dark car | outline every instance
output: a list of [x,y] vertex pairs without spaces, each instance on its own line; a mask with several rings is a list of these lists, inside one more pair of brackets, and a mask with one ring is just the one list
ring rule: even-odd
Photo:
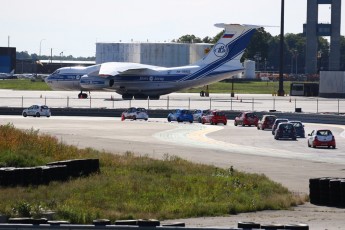
[[206,114],[202,116],[201,122],[202,124],[209,123],[212,125],[215,124],[221,123],[225,125],[227,124],[227,118],[224,112],[215,110],[216,111],[210,111]]
[[268,129],[272,129],[272,127],[274,123],[274,121],[278,118],[274,115],[263,115],[263,116],[258,122],[257,129],[262,129],[260,130]]
[[289,123],[293,124],[295,128],[296,132],[296,136],[298,137],[305,138],[305,131],[303,123],[300,121],[289,121]]
[[182,109],[177,109],[170,113],[169,114],[167,118],[168,122],[174,121],[181,122],[187,121],[191,123],[193,123],[193,117],[192,113],[188,110]]
[[249,126],[253,125],[257,126],[258,122],[258,117],[255,113],[251,112],[242,112],[237,116],[235,117],[234,124],[235,126],[240,125],[245,126],[245,125]]
[[286,122],[280,122],[278,126],[275,131],[274,137],[276,140],[288,138],[289,139],[296,140],[296,132],[293,124]]
[[272,135],[276,134],[275,133],[275,131],[277,127],[279,124],[280,123],[284,122],[288,122],[290,120],[282,118],[277,118],[274,122],[273,126],[272,127]]

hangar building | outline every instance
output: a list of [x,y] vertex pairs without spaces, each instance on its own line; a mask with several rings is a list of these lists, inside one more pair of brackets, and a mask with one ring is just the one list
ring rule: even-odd
[[0,72],[3,73],[9,73],[13,70],[15,69],[16,63],[16,48],[10,47],[0,47]]
[[98,64],[106,62],[130,62],[153,65],[158,66],[171,67],[187,65],[195,62],[205,56],[205,55],[211,48],[214,44],[196,43],[96,43],[96,63]]

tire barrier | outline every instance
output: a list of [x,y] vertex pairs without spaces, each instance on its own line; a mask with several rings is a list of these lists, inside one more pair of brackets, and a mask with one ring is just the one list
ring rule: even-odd
[[309,226],[305,224],[285,224],[287,225],[279,224],[262,224],[254,222],[238,222],[238,226],[236,226],[240,229],[284,229],[295,230],[299,229],[304,230],[309,230]]
[[93,220],[93,225],[98,226],[102,226],[111,225],[111,221],[108,219],[96,219],[98,220]]
[[9,218],[8,223],[17,224],[30,224],[35,225],[46,224],[48,222],[47,219],[43,218],[37,219],[32,218],[28,218],[22,217],[24,218]]
[[310,203],[315,205],[335,207],[339,207],[344,208],[345,206],[345,178],[335,178],[323,177],[321,178],[313,178],[309,179],[309,189]]
[[52,181],[59,181],[61,182],[66,181],[71,178],[74,178],[84,176],[88,176],[93,173],[100,173],[99,163],[99,159],[76,159],[74,160],[61,161],[49,163],[44,166],[32,167],[18,168],[8,167],[4,168],[0,168],[0,186],[6,187],[23,186],[27,186],[31,185],[35,186],[43,184],[47,185]]

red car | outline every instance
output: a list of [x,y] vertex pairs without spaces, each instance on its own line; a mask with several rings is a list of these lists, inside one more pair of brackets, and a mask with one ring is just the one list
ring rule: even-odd
[[223,123],[225,126],[227,123],[227,118],[224,112],[215,110],[214,111],[210,111],[204,115],[202,116],[201,121],[202,124],[209,123],[212,125],[214,124]]
[[258,124],[258,117],[255,113],[251,112],[241,112],[236,118],[235,116],[234,124],[235,126],[239,125],[246,126],[244,125],[250,126],[252,125],[257,126]]

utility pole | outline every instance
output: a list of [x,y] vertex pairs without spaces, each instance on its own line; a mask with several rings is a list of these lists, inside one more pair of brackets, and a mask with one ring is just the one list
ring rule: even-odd
[[283,77],[284,59],[283,61],[284,53],[284,15],[284,0],[281,0],[281,22],[280,41],[280,58],[279,77],[279,88],[277,94],[279,96],[283,96],[285,95],[283,83]]

